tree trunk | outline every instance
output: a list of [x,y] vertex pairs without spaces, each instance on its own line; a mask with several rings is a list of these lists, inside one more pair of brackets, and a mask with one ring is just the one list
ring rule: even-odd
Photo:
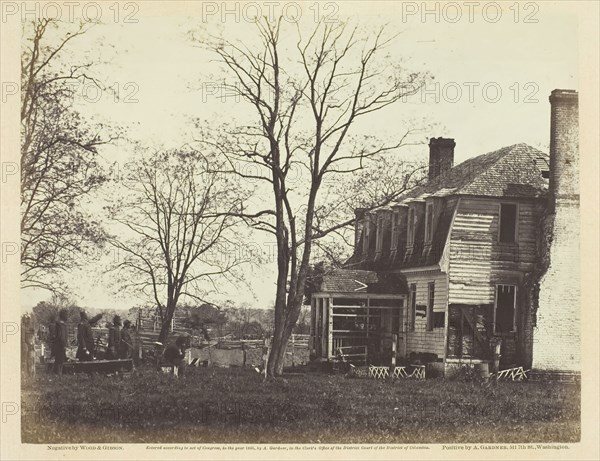
[[[292,270],[289,293],[286,300],[286,285],[290,259],[286,246],[282,246],[283,251],[278,252],[278,265],[279,271],[278,275],[273,338],[271,350],[267,366],[267,376],[271,378],[282,375],[288,341],[299,316],[304,296],[304,287],[307,269],[310,259],[311,241],[310,237],[306,239],[304,251],[300,266],[297,271]],[[310,231],[312,223],[312,216],[307,214],[307,236]],[[314,192],[309,201],[309,212],[314,208]]]
[[160,342],[164,345],[166,345],[166,340],[168,339],[171,323],[174,315],[176,304],[174,303],[168,303],[166,309],[166,310],[158,339],[158,342]]
[[272,344],[267,366],[267,376],[271,378],[282,376],[288,342],[291,335],[301,308],[301,300],[296,299],[290,300],[291,305],[285,305],[280,307],[283,314],[278,322],[275,323]]
[[283,342],[283,331],[285,316],[283,315],[285,312],[285,304],[279,305],[276,301],[275,308],[275,316],[273,334],[270,351],[266,367],[267,367],[267,378],[274,378],[276,375],[276,364],[278,363],[280,355],[285,354],[286,343]]
[[161,330],[159,335],[157,341],[163,344],[164,345],[166,345],[165,342],[168,337],[169,331],[169,323],[171,322],[164,322],[161,327]]
[[278,350],[276,357],[275,355],[274,372],[275,376],[281,376],[283,373],[283,367],[284,367],[287,348],[288,342],[292,332],[294,325],[290,325],[287,321],[283,331],[282,342],[282,346]]

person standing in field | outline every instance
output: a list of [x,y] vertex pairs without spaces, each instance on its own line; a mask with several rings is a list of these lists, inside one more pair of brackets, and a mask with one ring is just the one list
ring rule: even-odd
[[52,343],[52,351],[55,359],[53,369],[54,373],[58,374],[62,374],[63,370],[63,364],[67,361],[66,353],[66,349],[68,342],[68,335],[66,322],[68,319],[68,311],[65,309],[61,309],[58,315],[58,319],[54,326],[54,339]]
[[113,318],[112,324],[109,325],[108,338],[108,344],[106,356],[106,360],[115,360],[119,358],[120,347],[121,343],[121,320],[120,316],[116,315]]
[[189,345],[189,341],[187,337],[183,335],[179,335],[174,344],[170,344],[164,351],[163,356],[167,364],[171,365],[177,368],[177,375],[183,375],[185,370],[185,352]]
[[56,330],[57,316],[55,315],[51,315],[49,319],[48,330],[47,336],[46,337],[47,345],[49,349],[51,352],[51,356],[53,356],[54,349],[53,348],[54,341],[56,337]]
[[33,376],[35,373],[35,350],[34,339],[35,333],[33,325],[33,320],[29,314],[25,314],[22,318],[21,331],[21,347],[22,369],[24,376]]
[[92,327],[103,315],[99,314],[91,319],[88,319],[88,314],[84,311],[80,311],[80,321],[78,325],[77,339],[78,345],[78,349],[76,354],[76,358],[81,361],[89,361],[95,359],[95,345]]
[[121,331],[121,336],[120,359],[127,359],[131,358],[133,347],[133,343],[131,333],[131,323],[129,320],[125,320],[123,324],[123,328]]
[[133,362],[136,366],[140,364],[142,356],[142,340],[140,336],[139,331],[136,325],[132,325],[131,329],[131,333],[133,342],[132,343],[133,347],[132,354]]

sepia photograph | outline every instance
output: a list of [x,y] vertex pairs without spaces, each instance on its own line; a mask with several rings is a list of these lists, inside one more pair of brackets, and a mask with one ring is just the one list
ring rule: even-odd
[[598,297],[584,286],[597,286],[598,146],[598,4],[594,2],[392,2],[357,1],[271,2],[203,1],[26,2],[2,1],[2,427],[11,427],[9,459],[226,459],[396,459],[403,458],[596,459],[599,439],[585,436],[586,417],[598,428]]

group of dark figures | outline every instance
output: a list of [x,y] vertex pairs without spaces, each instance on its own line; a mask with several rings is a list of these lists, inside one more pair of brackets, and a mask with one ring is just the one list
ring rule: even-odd
[[[103,358],[107,360],[126,359],[131,358],[134,347],[131,333],[131,321],[125,320],[122,324],[120,316],[115,315],[108,327],[108,344]],[[63,365],[67,360],[66,351],[68,344],[68,333],[67,328],[68,310],[61,310],[58,315],[58,319],[50,329],[50,335],[51,349],[54,360],[53,371],[58,374],[62,374]],[[102,318],[102,314],[98,314],[90,319],[85,311],[80,311],[80,321],[77,328],[77,340],[78,348],[75,357],[80,361],[91,361],[96,359],[96,342],[91,328]]]
[[[115,315],[108,327],[108,341],[103,359],[107,360],[130,359],[135,348],[132,336],[132,326],[129,320],[122,322],[120,316]],[[103,317],[101,313],[89,319],[86,311],[80,311],[80,321],[77,328],[77,340],[78,348],[75,357],[80,361],[92,361],[97,359],[97,344],[94,338],[92,327]],[[173,344],[168,345],[163,351],[162,343],[155,343],[155,355],[157,370],[164,365],[170,366],[173,370],[177,369],[179,375],[183,374],[185,367],[185,352],[190,346],[190,338],[186,335],[180,335]],[[67,328],[68,310],[60,310],[58,320],[50,327],[50,335],[51,349],[54,360],[53,371],[57,374],[62,374],[64,364],[67,360],[66,351],[68,344],[68,333]]]

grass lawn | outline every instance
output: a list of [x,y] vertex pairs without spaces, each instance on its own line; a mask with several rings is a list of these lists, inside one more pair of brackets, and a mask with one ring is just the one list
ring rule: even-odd
[[577,442],[580,437],[580,389],[578,385],[561,383],[503,382],[495,386],[478,382],[463,382],[438,379],[382,381],[316,373],[289,374],[275,381],[263,383],[261,375],[250,369],[188,368],[186,376],[177,378],[147,369],[139,369],[127,376],[61,376],[43,375],[23,385],[22,443],[367,443],[500,443]]

